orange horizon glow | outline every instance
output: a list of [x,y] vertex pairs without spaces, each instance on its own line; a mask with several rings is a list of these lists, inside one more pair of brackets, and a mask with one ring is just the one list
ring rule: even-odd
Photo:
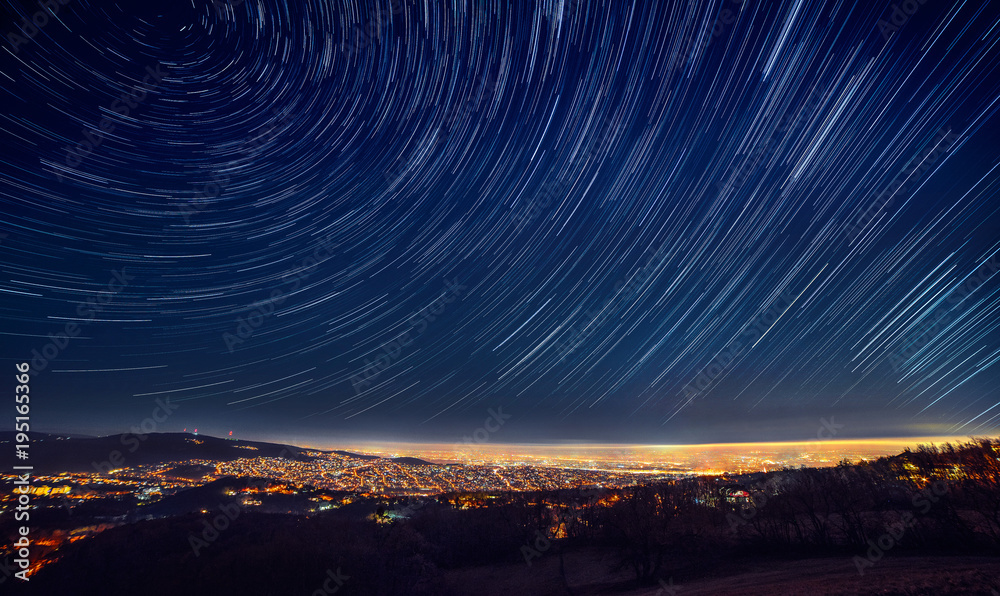
[[704,448],[735,448],[757,446],[779,447],[783,446],[806,445],[884,444],[891,445],[916,446],[922,444],[964,443],[980,438],[966,435],[959,436],[941,436],[855,439],[816,439],[792,441],[763,441],[749,442],[668,444],[636,443],[592,443],[588,442],[570,443],[515,443],[485,442],[480,444],[456,442],[451,443],[410,441],[355,441],[347,444],[341,443],[321,447],[311,446],[305,448],[321,450],[342,450],[367,449],[373,447],[380,447],[384,450],[395,450],[400,447],[415,448],[448,446],[452,448],[471,449],[489,448],[502,449],[525,448],[538,449],[681,449]]
[[816,439],[812,440],[660,445],[642,444],[593,443],[519,444],[485,442],[481,444],[376,441],[352,442],[348,446],[338,445],[335,449],[361,454],[388,457],[415,457],[434,463],[472,463],[492,465],[526,465],[655,473],[682,472],[700,474],[710,473],[766,471],[789,467],[826,467],[836,465],[845,459],[853,463],[896,454],[919,445],[938,445],[970,442],[971,436],[937,436],[860,439]]

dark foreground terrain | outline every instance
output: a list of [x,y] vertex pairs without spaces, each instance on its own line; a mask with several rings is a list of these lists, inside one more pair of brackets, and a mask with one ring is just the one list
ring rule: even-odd
[[[37,510],[38,524],[50,517],[49,552],[44,556],[45,538],[34,544],[42,565],[27,584],[16,581],[5,565],[0,581],[3,593],[37,595],[326,595],[559,595],[618,594],[629,596],[716,594],[880,594],[885,595],[974,594],[1000,596],[1000,442],[984,440],[953,447],[920,449],[866,463],[818,469],[790,469],[738,477],[693,477],[615,489],[596,487],[534,492],[454,493],[420,497],[342,494],[303,488],[291,489],[277,481],[223,478],[147,505],[118,504],[86,513],[82,508]],[[60,523],[106,522],[85,537],[64,533],[54,547]],[[12,545],[13,527],[2,527]]]
[[[860,575],[850,553],[823,556],[767,555],[748,552],[676,552],[664,563],[655,582],[640,585],[631,569],[622,565],[620,549],[613,545],[591,546],[552,545],[528,565],[517,547],[493,561],[446,564],[464,548],[472,561],[485,542],[456,543],[453,548],[427,542],[424,536],[400,526],[356,522],[337,515],[308,519],[276,515],[248,514],[236,519],[211,542],[201,516],[141,522],[106,531],[95,538],[66,547],[60,560],[42,570],[26,585],[8,578],[9,594],[150,595],[257,595],[386,594],[507,596],[578,595],[664,596],[673,595],[821,595],[876,594],[889,595],[994,594],[993,589],[1000,591],[1000,556],[887,554]],[[206,540],[195,552],[191,538]]]

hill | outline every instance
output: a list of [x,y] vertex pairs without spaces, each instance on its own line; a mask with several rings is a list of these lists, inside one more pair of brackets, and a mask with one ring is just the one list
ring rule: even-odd
[[[123,467],[193,460],[228,461],[250,457],[279,457],[300,461],[311,461],[304,448],[287,445],[250,441],[223,439],[209,436],[178,433],[123,434],[89,438],[71,438],[41,433],[31,433],[30,462],[36,473],[76,472],[114,469]],[[13,432],[0,433],[0,444],[14,441]],[[14,464],[12,449],[4,451],[8,460],[8,467]]]

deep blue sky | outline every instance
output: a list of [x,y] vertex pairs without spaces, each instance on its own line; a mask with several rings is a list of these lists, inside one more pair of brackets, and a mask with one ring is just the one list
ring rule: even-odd
[[[71,0],[54,16],[38,16],[37,5],[7,5],[0,65],[4,111],[0,126],[0,326],[5,367],[40,354],[31,384],[35,429],[98,434],[125,431],[152,415],[158,398],[181,406],[155,428],[295,440],[405,439],[455,441],[483,426],[490,407],[510,416],[490,441],[578,440],[661,443],[815,438],[826,420],[835,420],[838,437],[987,433],[998,427],[1000,244],[1000,28],[988,3],[912,2],[896,13],[891,2],[482,2],[239,2],[201,0],[122,3]],[[18,32],[22,17],[34,15],[39,27]],[[46,336],[70,332],[60,349]]]

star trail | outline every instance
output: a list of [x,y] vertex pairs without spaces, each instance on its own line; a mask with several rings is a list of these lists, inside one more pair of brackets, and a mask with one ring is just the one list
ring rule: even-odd
[[823,420],[836,416],[840,437],[985,434],[1000,428],[1000,30],[997,7],[988,2],[555,1],[515,2],[193,0],[8,2],[3,20],[0,188],[0,311],[4,362],[31,361],[34,423],[54,430],[97,434],[123,431],[150,415],[160,399],[180,407],[157,429],[278,438],[460,440],[498,406],[511,417],[491,440],[529,442],[572,440],[661,443],[815,438]]

